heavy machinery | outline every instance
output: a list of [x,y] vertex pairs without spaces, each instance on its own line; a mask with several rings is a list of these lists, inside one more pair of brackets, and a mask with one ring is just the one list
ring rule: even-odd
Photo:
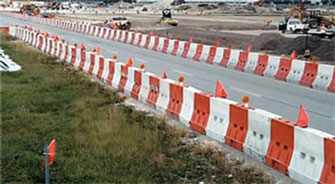
[[125,30],[129,30],[131,27],[131,22],[125,17],[114,17],[110,19],[106,19],[104,23],[103,24],[104,27],[116,28],[115,27],[118,29]]
[[322,15],[322,12],[319,10],[315,11],[307,11],[307,7],[302,3],[301,3],[291,8],[293,9],[290,10],[290,17],[295,17],[299,19],[302,23],[307,24],[308,24],[311,29],[316,29],[322,25],[326,25],[324,26],[329,29],[333,26],[335,26],[335,21],[334,17],[328,18]]
[[23,5],[20,9],[20,13],[25,14],[32,16],[36,16],[40,14],[40,9],[36,6],[32,4],[28,5]]
[[164,9],[162,12],[162,18],[160,19],[160,23],[166,24],[174,26],[177,26],[179,22],[178,21],[178,20],[172,18],[172,14],[170,9]]

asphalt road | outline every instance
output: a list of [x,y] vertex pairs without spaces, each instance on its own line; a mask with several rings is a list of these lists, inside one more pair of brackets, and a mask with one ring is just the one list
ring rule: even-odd
[[203,91],[214,94],[216,81],[219,80],[228,92],[228,98],[240,102],[243,95],[249,95],[251,100],[250,105],[279,115],[294,122],[297,118],[300,103],[304,105],[310,118],[310,127],[324,131],[335,135],[335,95],[330,93],[293,84],[279,81],[233,70],[226,69],[218,66],[201,63],[197,63],[191,60],[178,57],[133,46],[121,43],[72,32],[54,27],[50,27],[43,25],[0,15],[0,26],[8,25],[12,23],[21,24],[32,26],[36,29],[40,29],[44,32],[48,32],[53,35],[56,34],[72,43],[84,43],[87,49],[91,50],[99,45],[102,49],[102,55],[111,57],[116,53],[119,57],[119,61],[124,62],[131,56],[134,61],[134,65],[138,67],[143,63],[146,65],[146,70],[156,74],[161,75],[164,71],[167,72],[168,77],[177,80],[180,75],[183,75],[186,83]]

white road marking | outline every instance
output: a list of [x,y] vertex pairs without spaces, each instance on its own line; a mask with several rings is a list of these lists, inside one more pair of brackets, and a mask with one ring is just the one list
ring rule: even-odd
[[189,73],[175,69],[171,70],[173,71],[187,76],[191,76],[192,78],[193,75]]
[[264,96],[254,93],[244,90],[234,87],[230,87],[231,89],[237,91],[248,94],[261,98]]

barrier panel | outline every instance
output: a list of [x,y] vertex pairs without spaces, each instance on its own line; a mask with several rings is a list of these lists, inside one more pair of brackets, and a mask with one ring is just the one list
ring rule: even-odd
[[300,86],[301,85],[309,87],[313,87],[312,86],[316,78],[318,71],[318,64],[310,63],[305,63],[304,71],[300,81],[299,82]]
[[281,118],[281,117],[275,114],[259,109],[254,109],[256,110],[249,110],[248,113],[248,128],[247,135],[243,148],[244,153],[255,159],[264,163],[265,161],[265,156],[267,152],[270,143],[271,135],[271,120]]
[[206,62],[208,57],[209,57],[210,51],[211,46],[207,45],[203,45],[203,47],[199,60],[201,62]]
[[244,68],[244,72],[251,73],[253,73],[255,71],[258,61],[259,53],[251,52],[248,54],[248,58],[246,66]]
[[115,63],[111,61],[108,61],[108,66],[109,64],[108,68],[109,68],[107,77],[106,82],[109,86],[112,86],[112,82],[114,77],[115,65]]
[[289,58],[281,58],[280,61],[280,63],[278,71],[275,76],[275,79],[279,80],[286,81],[286,79],[291,69],[292,60]]
[[243,144],[244,144],[248,129],[248,108],[247,108],[240,104],[236,105],[232,104],[230,106],[230,120],[226,136],[225,135],[225,140],[226,144],[237,149],[237,150],[242,151],[243,149]]
[[159,42],[157,50],[158,51],[162,52],[165,42],[165,40],[168,40],[166,38],[162,37],[160,37],[159,40]]
[[271,138],[269,147],[266,156],[265,155],[266,164],[275,169],[285,174],[287,173],[287,170],[290,164],[292,155],[294,148],[294,123],[288,120],[284,119],[272,119],[271,122]]
[[124,89],[128,79],[128,66],[125,65],[121,65],[121,75],[120,80],[118,85],[118,89],[122,92],[124,92]]
[[334,69],[332,81],[331,82],[327,89],[328,89],[329,92],[335,93],[335,69]]
[[179,120],[187,127],[191,126],[190,125],[189,123],[190,123],[193,113],[194,107],[194,94],[196,93],[200,93],[200,91],[192,87],[183,87],[183,101],[181,111],[179,115]]
[[194,108],[192,116],[190,123],[190,128],[200,133],[205,133],[205,129],[206,129],[209,117],[210,109],[210,101],[211,95],[206,93],[195,93],[194,98]]
[[268,59],[268,61],[267,66],[264,72],[264,76],[271,78],[275,76],[279,69],[281,57],[278,56],[274,56],[270,55]]
[[147,49],[149,48],[150,40],[151,40],[151,36],[147,35],[146,36],[145,42],[143,46],[143,47]]
[[100,81],[104,81],[105,80],[101,77],[103,77],[103,73],[105,65],[105,58],[103,56],[99,56],[98,59],[98,65],[99,63],[98,68],[98,70],[96,75],[97,77]]
[[192,43],[188,42],[185,42],[184,47],[184,49],[181,55],[181,57],[186,58],[187,58],[188,53],[190,48],[190,44]]
[[156,109],[162,112],[166,112],[167,111],[170,100],[170,84],[175,83],[173,80],[169,79],[160,79],[160,87],[159,85],[160,92],[159,96],[157,100],[156,107]]
[[124,89],[125,94],[126,94],[130,96],[131,96],[132,90],[135,84],[135,72],[139,70],[138,69],[134,67],[128,67],[127,76],[128,80],[126,82]]
[[131,97],[135,98],[136,99],[140,98],[139,97],[139,95],[142,83],[142,72],[138,70],[135,70],[134,77],[134,83],[131,93]]
[[154,41],[154,45],[152,46],[152,50],[155,51],[159,50],[158,49],[160,38],[161,37],[155,37]]
[[114,74],[112,82],[112,87],[116,89],[119,89],[119,86],[122,74],[122,66],[126,65],[125,64],[117,62],[115,63],[114,64]]
[[141,47],[142,39],[143,39],[143,35],[142,34],[138,34],[138,39],[136,45],[137,47]]
[[184,50],[184,47],[185,43],[188,43],[184,41],[179,41],[178,50],[177,48],[176,56],[181,56]]
[[224,53],[224,49],[226,48],[218,47],[216,48],[216,52],[215,56],[213,60],[213,64],[221,65],[220,64],[223,58]]
[[228,62],[230,58],[231,53],[231,49],[227,48],[225,50],[224,48],[223,57],[220,63],[220,66],[227,67],[228,66]]
[[210,113],[207,127],[206,128],[206,135],[220,142],[225,142],[224,138],[228,129],[228,127],[230,120],[230,105],[232,104],[236,105],[237,103],[233,101],[226,99],[220,98],[216,98],[212,97],[211,99],[210,97]]
[[156,103],[158,99],[160,91],[159,93],[159,87],[160,79],[157,77],[153,75],[149,77],[150,87],[149,96],[148,94],[147,103],[148,104],[154,108],[156,108]]
[[169,92],[170,96],[169,101],[166,112],[168,113],[166,114],[178,120],[179,118],[179,114],[180,114],[183,102],[183,87],[178,84],[174,83],[170,83],[169,88]]
[[330,184],[335,183],[335,143],[335,139],[334,137],[332,138],[325,138],[324,141],[324,154],[325,152],[324,159],[324,164],[321,177],[319,183],[322,184]]
[[93,74],[94,64],[95,66],[95,60],[96,54],[92,53],[91,52],[89,59],[90,57],[90,64],[88,70],[88,74],[91,75]]
[[290,82],[298,84],[300,81],[302,77],[305,66],[305,62],[300,60],[293,60],[292,62],[291,69],[288,76],[287,77],[287,81]]
[[194,43],[190,43],[190,47],[186,58],[193,59],[193,57],[194,57],[196,53],[197,47],[198,44]]
[[173,48],[171,52],[172,55],[176,55],[179,45],[180,40],[179,42],[179,40],[176,40],[175,39]]
[[254,71],[252,72],[257,75],[264,76],[264,72],[267,66],[268,62],[268,57],[269,59],[268,55],[259,55],[257,65]]
[[295,127],[294,132],[294,149],[292,157],[291,162],[288,168],[288,174],[291,178],[304,183],[318,183],[319,179],[320,179],[324,163],[324,139],[332,136],[331,135],[314,129]]
[[85,65],[86,59],[86,54],[85,50],[81,50],[80,55],[81,57],[79,66],[79,70],[82,71]]
[[142,72],[142,83],[139,95],[139,100],[144,103],[146,103],[148,98],[149,92],[151,89],[150,82],[149,80],[150,76],[153,76],[153,74],[148,72]]
[[164,45],[161,51],[161,52],[166,53],[167,53],[167,52],[169,45],[170,40],[169,39],[165,39],[164,41]]
[[127,31],[125,31],[125,35],[123,41],[123,43],[127,43],[129,35],[129,32]]
[[144,47],[147,41],[147,38],[151,36],[144,34],[142,34],[141,37],[141,41],[139,43],[139,47]]
[[217,47],[213,46],[211,46],[209,52],[209,54],[206,60],[206,63],[211,64],[213,64],[213,61],[216,55],[216,53]]
[[239,56],[238,61],[235,67],[235,70],[238,70],[243,72],[248,60],[248,54],[250,53],[242,51],[239,53]]
[[71,49],[70,47],[71,52],[70,65],[72,67],[74,67],[76,59],[77,56],[75,55],[77,54],[76,49],[77,51],[76,47],[72,47]]
[[194,56],[193,55],[193,60],[196,61],[200,61],[200,59],[202,52],[203,48],[203,44],[197,44],[196,52]]
[[327,88],[330,84],[333,77],[333,74],[335,70],[335,68],[334,66],[319,64],[318,68],[318,72],[315,80],[313,84],[313,88],[322,90],[326,90],[327,92]]

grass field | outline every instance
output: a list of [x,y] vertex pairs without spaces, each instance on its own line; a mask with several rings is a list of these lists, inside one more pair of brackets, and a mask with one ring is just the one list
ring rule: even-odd
[[56,163],[51,166],[51,183],[173,183],[196,182],[200,181],[222,183],[266,183],[273,182],[260,171],[252,168],[242,168],[240,162],[228,162],[223,153],[196,145],[188,145],[181,141],[186,132],[169,127],[162,119],[153,118],[124,106],[115,93],[104,88],[99,84],[90,82],[88,76],[75,72],[53,58],[44,55],[7,36],[0,35],[0,45],[13,60],[22,66],[22,71],[13,73],[1,73],[1,178],[0,183],[44,183],[44,171],[41,164],[44,143],[49,142],[54,138],[57,140]]

